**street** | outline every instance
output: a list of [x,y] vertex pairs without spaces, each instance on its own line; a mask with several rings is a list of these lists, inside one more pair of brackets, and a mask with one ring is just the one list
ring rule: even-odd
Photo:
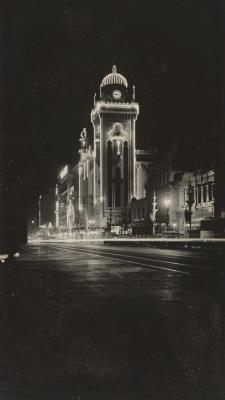
[[204,250],[181,250],[152,248],[148,246],[130,247],[91,245],[76,243],[43,243],[33,242],[23,248],[20,258],[12,264],[1,264],[0,269],[0,316],[0,400],[113,399],[221,400],[225,398],[225,381],[224,294],[225,278],[224,253]]

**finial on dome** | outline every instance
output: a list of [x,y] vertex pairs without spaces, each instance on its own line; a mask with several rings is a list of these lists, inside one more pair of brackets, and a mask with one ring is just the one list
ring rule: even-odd
[[81,142],[81,146],[82,148],[86,147],[87,141],[87,132],[86,128],[83,128],[82,132],[80,133],[80,137],[79,141]]
[[116,73],[117,72],[117,68],[116,65],[113,65],[112,70],[113,73]]

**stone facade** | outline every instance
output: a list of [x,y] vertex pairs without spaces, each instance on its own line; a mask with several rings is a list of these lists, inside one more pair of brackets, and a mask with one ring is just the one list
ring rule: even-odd
[[213,170],[205,172],[200,171],[190,172],[182,172],[173,170],[171,163],[166,160],[153,166],[150,170],[148,176],[148,182],[147,195],[145,199],[137,200],[132,203],[131,212],[131,222],[133,226],[144,227],[148,219],[148,215],[152,216],[154,192],[156,197],[157,209],[155,221],[156,233],[160,234],[168,232],[172,235],[188,235],[190,230],[193,235],[199,236],[202,221],[214,218],[214,184],[215,178]]

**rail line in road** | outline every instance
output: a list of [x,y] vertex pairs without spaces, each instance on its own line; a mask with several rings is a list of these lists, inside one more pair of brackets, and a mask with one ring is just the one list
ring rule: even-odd
[[[220,275],[224,275],[224,272],[216,269],[212,267],[212,268],[205,265],[200,265],[176,261],[172,260],[170,255],[170,260],[166,260],[160,257],[161,258],[144,257],[136,253],[135,255],[121,252],[117,249],[117,252],[114,252],[110,249],[92,249],[85,247],[72,247],[64,246],[61,244],[56,246],[52,243],[46,245],[59,250],[64,250],[72,252],[76,252],[82,254],[88,254],[102,258],[109,259],[120,262],[137,265],[141,267],[152,269],[165,271],[187,275],[193,274],[194,271],[202,272],[206,271],[215,273],[216,272]],[[164,264],[168,265],[168,267],[159,265],[155,265],[155,263]],[[167,257],[164,253],[163,258]],[[175,264],[175,268],[171,267]],[[199,262],[203,261],[200,258]],[[181,267],[181,269],[178,268]]]
[[[132,264],[137,265],[141,267],[152,269],[165,271],[169,272],[178,273],[186,275],[190,275],[190,272],[177,269],[173,268],[158,266],[147,263],[140,262],[136,261],[133,261],[132,258],[139,259],[144,259],[148,261],[152,261],[151,259],[147,258],[138,257],[126,254],[127,255],[125,256],[130,258],[122,259],[120,254],[116,253],[107,253],[103,255],[102,252],[97,251],[81,248],[69,248],[65,246],[55,246],[51,244],[51,245],[48,246],[51,247],[57,250],[64,250],[77,253],[83,254],[88,254],[102,258],[113,260],[113,261],[124,262],[128,264]],[[115,255],[118,257],[113,257],[110,255]],[[161,262],[161,260],[157,260],[157,262]],[[167,264],[171,264],[171,262],[167,262]]]
[[[166,257],[171,260],[167,260],[163,259],[161,254],[160,257],[161,258],[144,257],[140,255],[137,255],[138,253],[135,253],[136,255],[130,254],[126,253],[126,256],[129,257],[137,259],[145,260],[154,262],[158,262],[166,264],[173,264],[177,266],[196,268],[203,270],[214,271],[214,269],[206,266],[198,266],[188,263],[183,263],[178,261],[174,261],[174,258],[176,257],[169,255],[163,255],[164,258]],[[112,250],[110,249],[105,249],[99,248],[94,251],[99,251],[100,253],[111,254],[119,256],[123,255],[121,251],[117,250],[119,253],[114,252],[112,253]],[[198,259],[198,260],[200,259],[196,257],[192,257]],[[78,248],[81,249],[83,248]],[[173,261],[172,259],[173,257]]]

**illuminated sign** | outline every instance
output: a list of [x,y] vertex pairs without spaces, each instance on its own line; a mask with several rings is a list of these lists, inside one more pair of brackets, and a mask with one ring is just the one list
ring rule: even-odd
[[62,179],[67,175],[68,171],[68,165],[66,165],[62,170],[60,173],[60,178]]

